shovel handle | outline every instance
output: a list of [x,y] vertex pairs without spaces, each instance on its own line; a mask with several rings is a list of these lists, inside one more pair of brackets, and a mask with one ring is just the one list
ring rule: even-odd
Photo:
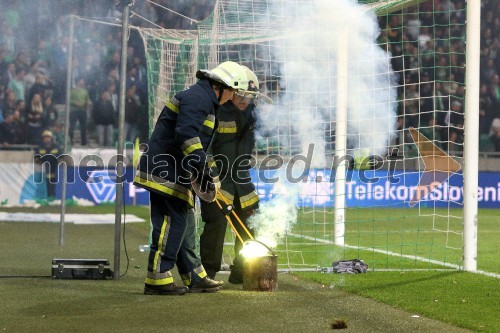
[[[254,238],[246,226],[239,217],[234,210],[231,210],[232,215],[234,216],[239,223],[243,229],[247,234],[249,238],[253,240]],[[220,196],[226,205],[226,206],[230,204],[229,203],[225,197],[217,190],[216,195],[217,198],[217,194]],[[220,208],[222,209],[221,205]]]
[[[231,228],[237,237],[240,241],[241,243],[245,243],[244,242],[240,235],[234,226],[231,220],[228,216],[224,214],[225,217],[227,221],[231,227]],[[216,197],[215,201],[220,209],[223,210],[222,204],[220,202]]]

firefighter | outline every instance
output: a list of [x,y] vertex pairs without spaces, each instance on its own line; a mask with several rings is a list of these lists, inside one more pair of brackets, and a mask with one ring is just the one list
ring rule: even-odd
[[42,132],[42,141],[39,146],[35,150],[34,159],[35,163],[42,165],[42,173],[45,178],[47,187],[47,195],[50,200],[54,199],[56,195],[56,186],[58,178],[58,164],[62,153],[61,149],[57,143],[53,140],[53,136],[52,131],[46,130]]
[[[219,290],[222,283],[209,278],[195,250],[195,229],[192,209],[195,200],[190,181],[192,176],[200,180],[202,188],[214,191],[217,180],[212,174],[207,162],[206,150],[214,133],[217,108],[233,97],[234,92],[247,86],[248,80],[244,69],[239,64],[228,61],[211,70],[200,70],[195,74],[199,80],[196,84],[177,94],[169,101],[161,112],[147,146],[139,162],[138,170],[134,179],[134,184],[150,191],[150,211],[152,226],[152,235],[144,293],[156,295],[181,295],[187,292],[211,292]],[[176,264],[185,286],[176,286],[171,271]]]
[[[251,216],[254,210],[258,206],[259,198],[250,179],[249,168],[241,167],[248,165],[255,145],[254,129],[256,120],[254,114],[255,105],[254,101],[259,95],[259,83],[255,74],[249,69],[245,67],[249,81],[249,85],[246,91],[236,93],[230,103],[223,105],[218,111],[218,123],[217,134],[212,145],[211,152],[216,163],[221,181],[221,187],[218,193],[218,199],[222,202],[227,202],[231,204],[235,212],[245,224],[247,219]],[[200,254],[203,265],[207,271],[208,276],[213,279],[220,268],[227,223],[225,216],[216,203],[201,202],[201,208],[202,218],[205,223],[203,231],[200,237]],[[243,244],[237,237],[234,250],[235,254],[228,282],[235,284],[242,283],[243,273],[243,259],[239,253]],[[245,242],[249,238],[233,215],[227,214]]]

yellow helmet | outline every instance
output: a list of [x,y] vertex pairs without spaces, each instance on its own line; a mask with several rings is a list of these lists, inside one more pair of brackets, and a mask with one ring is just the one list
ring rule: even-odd
[[241,66],[244,68],[249,82],[247,91],[248,90],[251,91],[258,91],[259,87],[259,82],[257,77],[255,73],[246,66]]
[[48,136],[52,138],[53,136],[52,132],[49,130],[44,130],[42,133],[42,137],[44,137]]
[[272,100],[264,94],[259,91],[260,84],[257,77],[255,73],[246,66],[242,66],[245,70],[248,80],[248,85],[247,89],[237,91],[236,94],[242,97],[249,98],[257,99],[257,98],[261,99],[267,103],[272,105]]
[[207,78],[224,84],[225,85],[236,90],[245,90],[248,85],[248,79],[244,68],[238,64],[231,61],[227,61],[222,63],[214,69],[210,70],[198,70],[195,76],[199,79]]
[[257,77],[255,73],[247,67],[242,65],[241,67],[243,67],[245,71],[246,75],[248,79],[248,85],[245,89],[237,91],[236,94],[243,97],[250,98],[257,98],[259,95],[259,82]]

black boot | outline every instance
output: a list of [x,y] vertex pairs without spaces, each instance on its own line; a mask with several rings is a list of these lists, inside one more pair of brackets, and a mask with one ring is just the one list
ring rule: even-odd
[[223,284],[223,281],[217,281],[213,280],[207,276],[208,277],[206,277],[202,279],[197,283],[189,285],[189,292],[196,293],[201,293],[205,292],[208,293],[213,292],[217,292]]
[[216,272],[212,270],[206,269],[207,277],[213,280],[215,280]]
[[186,286],[176,286],[175,283],[171,283],[165,285],[157,286],[146,284],[145,285],[144,290],[144,294],[147,295],[182,295],[186,294],[189,290]]
[[232,284],[242,284],[243,282],[243,270],[238,268],[233,265],[231,265],[231,271],[230,275],[228,279],[228,282]]

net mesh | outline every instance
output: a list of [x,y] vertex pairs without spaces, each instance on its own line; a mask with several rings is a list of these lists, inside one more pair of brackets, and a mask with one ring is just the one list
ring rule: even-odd
[[[222,61],[232,60],[252,68],[259,79],[261,89],[274,103],[258,105],[261,116],[255,158],[259,166],[270,155],[279,155],[285,164],[298,154],[307,156],[312,143],[311,171],[298,184],[297,219],[287,226],[278,246],[279,263],[282,268],[296,269],[324,267],[339,259],[361,258],[377,269],[435,268],[442,265],[456,268],[460,265],[462,243],[461,174],[454,174],[425,198],[410,206],[412,197],[425,166],[408,129],[412,126],[460,164],[463,147],[463,115],[465,47],[465,9],[458,1],[451,7],[436,6],[433,1],[359,1],[362,6],[350,1],[313,1],[219,0],[210,17],[198,24],[198,29],[189,31],[150,29],[139,29],[146,49],[149,82],[150,128],[167,100],[177,92],[194,84],[196,69],[212,68]],[[336,143],[340,138],[347,141],[348,166],[345,197],[335,197],[332,168],[335,164]],[[335,246],[335,200],[346,200],[345,246]],[[341,95],[347,110],[347,134],[344,139],[336,135],[337,110],[343,107]],[[277,192],[273,185],[256,176],[259,195],[264,199],[273,198]],[[228,246],[226,261],[231,262],[232,248]],[[341,61],[347,70],[347,78],[342,77]],[[370,163],[380,157],[380,169]],[[263,168],[255,172],[262,176]]]

